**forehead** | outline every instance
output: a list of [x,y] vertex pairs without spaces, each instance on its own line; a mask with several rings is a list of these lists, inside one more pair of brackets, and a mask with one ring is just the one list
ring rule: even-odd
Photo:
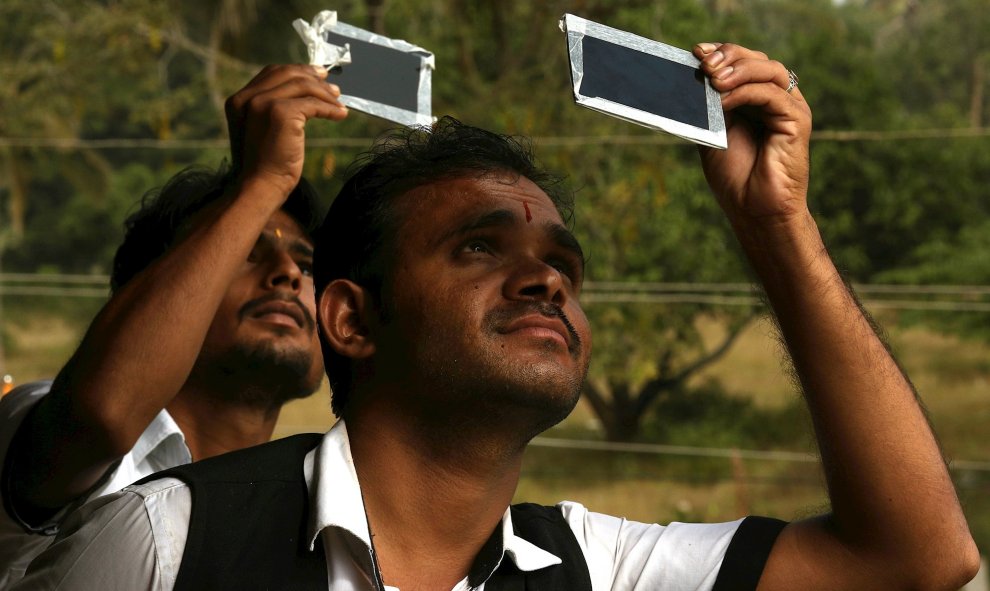
[[297,220],[283,210],[278,210],[270,216],[265,225],[265,231],[272,232],[279,229],[279,233],[285,236],[303,240],[308,243],[312,243],[312,239]]
[[460,222],[487,210],[503,209],[516,210],[529,221],[563,225],[563,221],[554,204],[544,191],[526,177],[505,174],[439,180],[410,190],[400,199],[396,208],[402,230],[409,231],[423,230],[432,234],[437,232],[443,226]]

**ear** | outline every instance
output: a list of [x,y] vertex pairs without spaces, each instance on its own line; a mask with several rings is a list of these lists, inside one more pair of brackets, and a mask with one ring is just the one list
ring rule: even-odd
[[361,359],[369,357],[375,352],[375,346],[368,329],[367,314],[372,313],[369,309],[370,298],[365,289],[353,282],[345,279],[337,279],[328,284],[320,296],[317,312],[320,329],[327,343],[340,355],[353,359]]

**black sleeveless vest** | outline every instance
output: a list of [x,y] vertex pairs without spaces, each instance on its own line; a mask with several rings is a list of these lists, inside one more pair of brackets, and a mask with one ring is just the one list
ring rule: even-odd
[[[327,590],[327,578],[325,555],[318,535],[314,551],[309,551],[306,530],[309,501],[302,469],[304,456],[320,442],[322,434],[303,434],[160,472],[143,479],[140,483],[169,476],[180,479],[190,486],[192,505],[187,541],[175,585],[175,591],[200,590]],[[583,553],[573,533],[557,508],[522,503],[511,507],[514,534],[561,558],[564,563],[531,572],[517,570],[511,559],[505,558],[485,584],[486,591],[591,591],[590,575]],[[501,529],[497,528],[471,569],[482,577],[475,585],[479,585],[501,555]]]

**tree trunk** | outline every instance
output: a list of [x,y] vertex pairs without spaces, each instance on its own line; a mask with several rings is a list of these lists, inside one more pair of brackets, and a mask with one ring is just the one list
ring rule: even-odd
[[7,147],[0,150],[0,158],[5,169],[10,197],[8,208],[9,221],[6,228],[0,222],[0,231],[9,232],[9,239],[14,243],[23,237],[25,226],[26,193],[25,180],[17,161],[17,154],[15,148]]
[[973,59],[972,68],[972,75],[971,79],[972,83],[970,99],[969,122],[971,128],[978,128],[982,127],[982,119],[984,107],[985,67],[986,61],[983,55],[978,55]]
[[385,35],[385,0],[366,0],[366,5],[368,12],[369,29],[373,32],[380,35]]
[[730,326],[728,333],[720,344],[711,351],[701,355],[678,372],[673,373],[666,367],[670,362],[668,351],[657,358],[657,377],[648,381],[634,394],[630,392],[630,385],[626,382],[618,382],[597,384],[590,380],[586,382],[583,393],[602,425],[607,440],[617,442],[631,442],[636,440],[640,434],[642,419],[661,396],[678,388],[688,379],[702,369],[721,358],[731,347],[743,330],[756,315],[751,314]]

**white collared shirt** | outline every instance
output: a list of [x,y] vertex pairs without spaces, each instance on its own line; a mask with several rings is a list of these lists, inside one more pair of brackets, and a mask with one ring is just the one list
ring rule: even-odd
[[[0,507],[0,589],[6,589],[21,577],[31,560],[43,551],[53,540],[67,514],[84,502],[115,492],[144,477],[160,470],[191,462],[191,456],[181,431],[167,411],[162,410],[143,432],[134,446],[93,490],[86,496],[64,508],[44,523],[29,526]],[[11,441],[29,411],[49,392],[51,381],[40,381],[22,385],[14,389],[0,400],[0,466],[4,465]]]
[[[33,563],[18,589],[117,589],[167,591],[173,589],[185,546],[192,498],[187,486],[176,478],[165,478],[134,486],[87,504],[69,518],[56,542]],[[717,524],[646,524],[590,512],[579,504],[566,502],[559,505],[587,560],[594,590],[655,591],[659,589],[711,589],[727,548],[741,521]],[[341,420],[324,437],[321,443],[304,460],[304,476],[314,508],[307,516],[310,546],[321,535],[327,561],[328,588],[337,591],[369,591],[375,589],[371,542],[362,497],[349,447],[346,428]],[[503,559],[511,559],[520,570],[531,571],[561,562],[559,558],[514,535],[508,507],[502,521]],[[466,578],[454,586],[454,591],[470,589]]]

